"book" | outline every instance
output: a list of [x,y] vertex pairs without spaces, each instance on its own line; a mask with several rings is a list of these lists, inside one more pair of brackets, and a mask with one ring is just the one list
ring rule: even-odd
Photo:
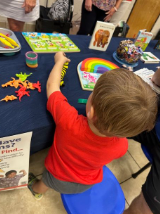
[[152,38],[153,34],[150,32],[146,32],[146,30],[144,29],[142,30],[140,30],[137,36],[134,41],[135,46],[140,46],[143,51],[145,51],[145,50],[147,47]]
[[159,87],[153,83],[151,79],[152,79],[152,75],[153,76],[155,72],[152,70],[147,69],[149,68],[145,68],[138,70],[134,72],[134,73],[142,78],[145,82],[149,84],[156,93],[160,94],[160,87]]
[[155,56],[155,55],[150,52],[143,52],[142,57],[141,55],[140,60],[144,62],[145,63],[159,63],[160,61],[160,59]]
[[89,49],[93,49],[102,51],[106,51],[112,37],[113,33],[115,29],[115,25],[114,24],[105,22],[97,21],[93,34],[91,38],[90,44],[89,45]]
[[37,53],[52,53],[60,51],[69,52],[80,52],[80,50],[72,41],[66,34],[56,33],[46,33],[28,32],[22,32],[22,34],[33,51]]
[[78,74],[81,86],[83,90],[86,90],[93,91],[93,90],[98,79],[102,74],[98,73],[93,73],[85,71],[81,71],[80,67],[81,69],[81,66],[82,62],[78,64],[77,69]]
[[16,189],[23,188],[27,187],[28,183],[29,160],[30,148],[31,139],[32,135],[32,132],[27,132],[29,133],[25,133],[6,137],[0,138],[0,191],[3,191]]

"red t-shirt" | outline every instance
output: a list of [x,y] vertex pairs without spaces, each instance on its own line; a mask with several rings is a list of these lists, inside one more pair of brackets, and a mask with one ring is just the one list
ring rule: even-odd
[[56,91],[50,95],[47,105],[47,109],[51,113],[56,124],[56,129],[55,131],[53,144],[50,149],[48,155],[45,160],[45,166],[48,171],[56,178],[60,180],[65,181],[79,183],[89,185],[97,183],[102,181],[103,172],[102,167],[113,160],[119,158],[125,154],[128,148],[128,142],[126,138],[110,137],[101,137],[94,134],[89,127],[88,123],[87,118],[82,115],[78,115],[77,110],[68,103],[66,98],[60,91]]

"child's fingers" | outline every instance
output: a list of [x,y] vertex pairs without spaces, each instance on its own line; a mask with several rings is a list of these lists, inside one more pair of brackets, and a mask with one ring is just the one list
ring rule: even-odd
[[70,62],[71,61],[68,57],[67,60],[67,62]]
[[72,61],[67,57],[65,53],[63,51],[63,55],[66,59],[68,63],[69,62]]

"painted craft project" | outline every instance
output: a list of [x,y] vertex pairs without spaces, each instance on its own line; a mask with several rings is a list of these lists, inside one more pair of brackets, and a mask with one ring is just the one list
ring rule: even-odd
[[66,34],[56,33],[46,33],[28,32],[22,32],[22,34],[33,51],[37,53],[52,53],[60,51],[69,52],[80,52],[80,50],[72,41]]
[[107,60],[99,58],[87,58],[78,64],[77,70],[81,85],[82,89],[85,90],[93,91],[93,90],[98,79],[103,73],[113,69],[119,68],[117,65]]

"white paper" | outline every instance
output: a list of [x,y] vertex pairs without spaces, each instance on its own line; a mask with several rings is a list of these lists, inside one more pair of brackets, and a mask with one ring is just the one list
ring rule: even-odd
[[156,93],[160,94],[160,87],[159,87],[152,82],[151,79],[153,75],[155,72],[152,70],[147,69],[149,68],[145,68],[138,70],[134,72],[134,73],[142,78],[145,82],[149,84]]

